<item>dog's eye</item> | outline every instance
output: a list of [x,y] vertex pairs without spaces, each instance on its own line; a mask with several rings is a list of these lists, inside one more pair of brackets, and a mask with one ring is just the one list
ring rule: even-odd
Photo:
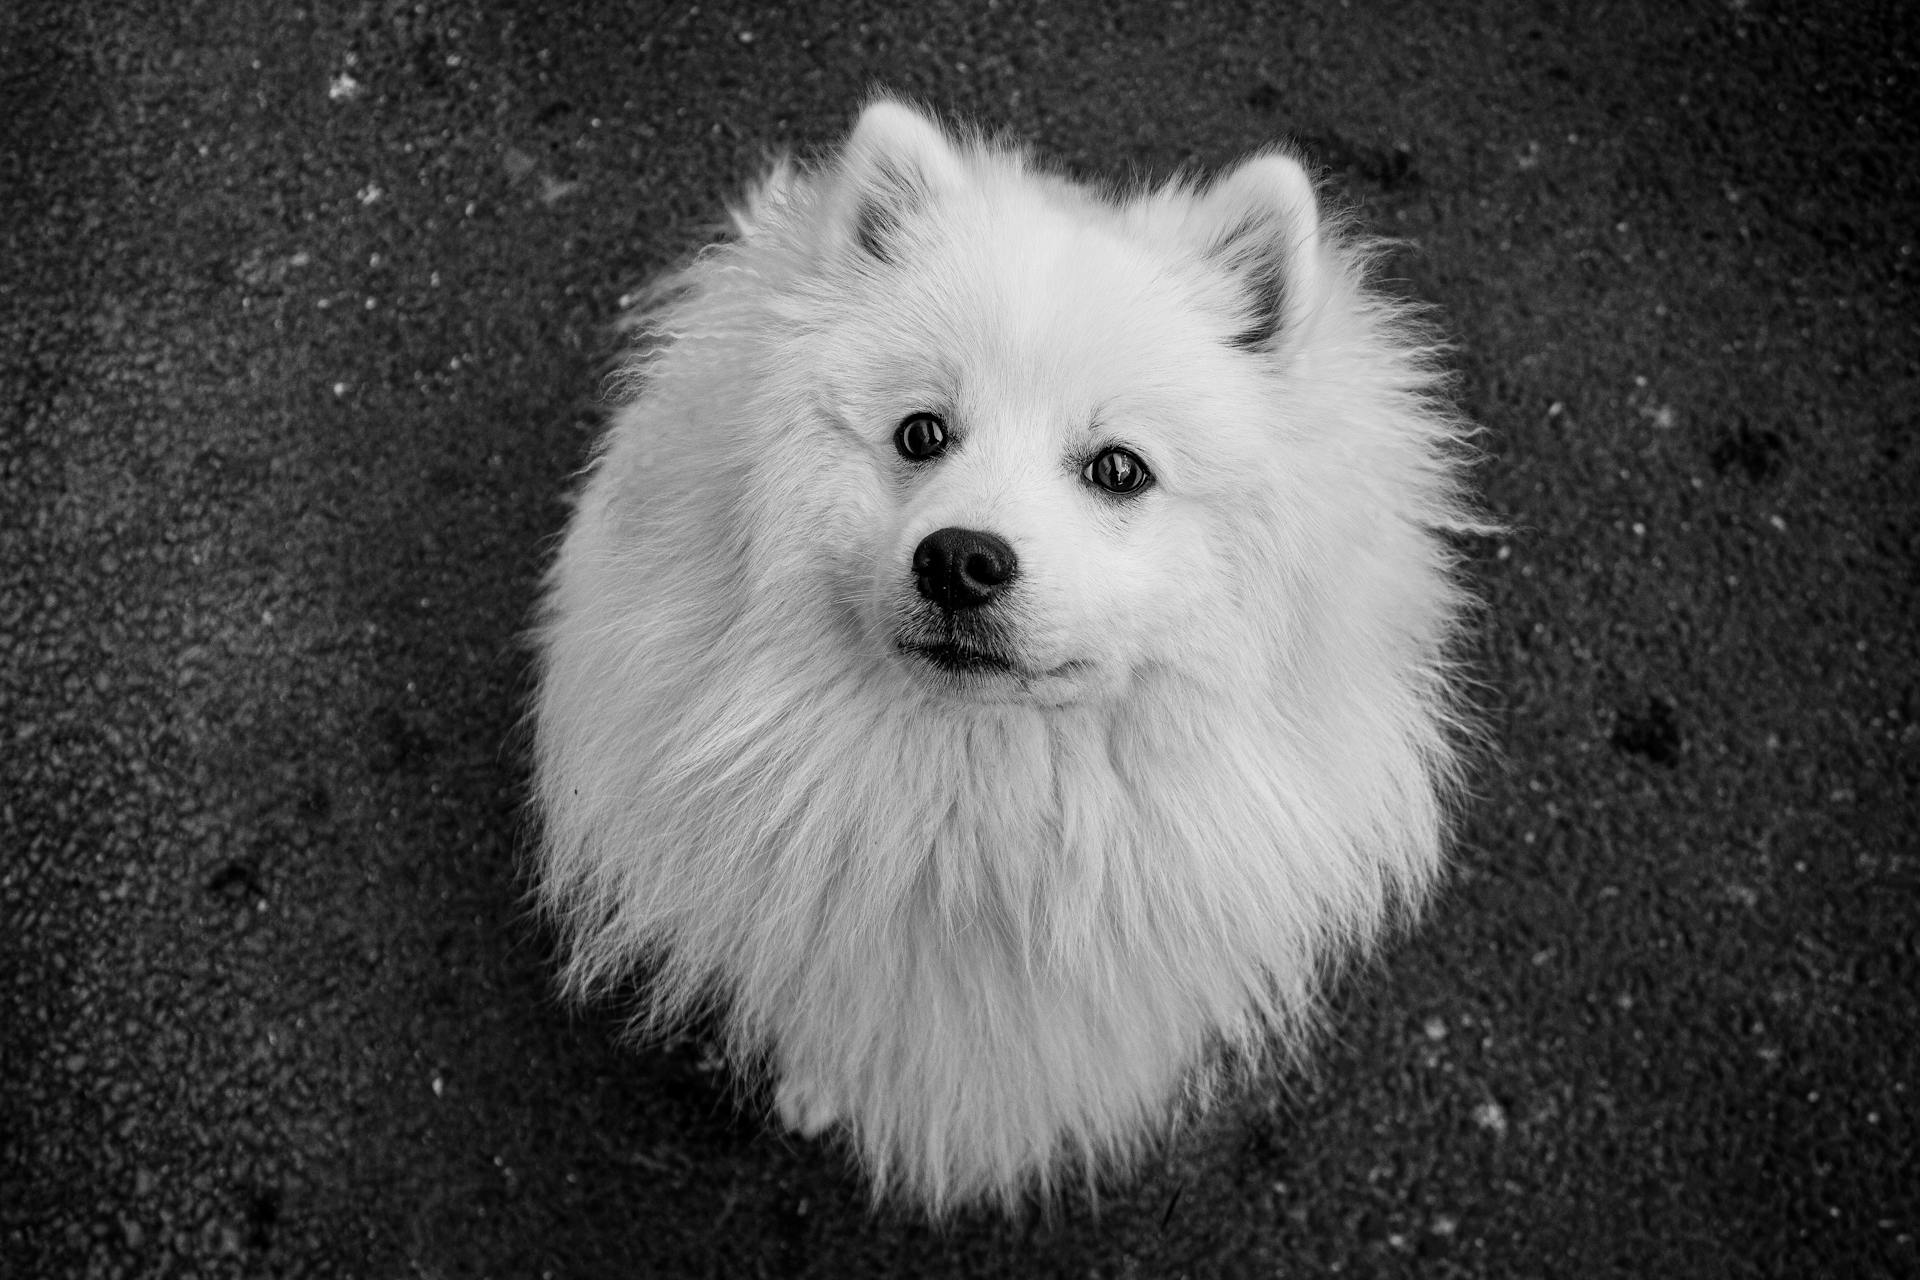
[[921,412],[910,415],[899,424],[894,435],[894,442],[898,451],[906,458],[917,461],[929,459],[943,452],[948,442],[946,425],[940,417],[930,413]]
[[1129,494],[1140,490],[1152,481],[1152,475],[1138,456],[1125,449],[1111,448],[1102,451],[1089,461],[1082,472],[1083,479],[1109,492],[1117,494]]

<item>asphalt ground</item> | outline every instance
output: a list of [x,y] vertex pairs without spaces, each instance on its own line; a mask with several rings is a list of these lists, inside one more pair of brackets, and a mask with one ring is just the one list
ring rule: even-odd
[[[15,3],[0,14],[0,1273],[10,1276],[1886,1276],[1919,1274],[1920,810],[1919,39],[1906,4],[1428,4],[662,7],[633,3]],[[1458,336],[1461,399],[1487,430],[1481,484],[1511,534],[1469,548],[1488,607],[1474,644],[1495,740],[1446,893],[1421,928],[1344,986],[1315,1069],[1220,1108],[1098,1205],[932,1226],[868,1205],[834,1149],[779,1136],[743,1111],[698,1041],[634,1051],[611,1013],[555,1003],[549,940],[524,912],[522,766],[511,742],[527,668],[518,639],[594,425],[619,297],[706,239],[725,198],[775,149],[825,146],[879,83],[1033,141],[1078,173],[1169,175],[1292,136],[1375,229],[1407,239],[1391,268]]]

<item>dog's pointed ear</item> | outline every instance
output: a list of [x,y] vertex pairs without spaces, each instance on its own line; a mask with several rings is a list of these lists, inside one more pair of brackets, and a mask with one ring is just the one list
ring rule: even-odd
[[897,100],[880,98],[865,107],[843,151],[838,173],[846,230],[855,247],[880,263],[895,261],[900,230],[915,211],[925,207],[940,191],[959,185],[963,175],[962,163],[946,133],[931,119]]
[[1243,283],[1248,295],[1247,324],[1232,337],[1234,345],[1250,350],[1268,350],[1277,336],[1292,332],[1309,316],[1319,297],[1319,216],[1312,182],[1299,162],[1286,154],[1271,153],[1251,158],[1215,182],[1201,198],[1194,230],[1201,252]]

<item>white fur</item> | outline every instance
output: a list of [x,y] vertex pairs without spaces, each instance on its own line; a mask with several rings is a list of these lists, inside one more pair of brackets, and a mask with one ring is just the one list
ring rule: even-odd
[[[567,939],[569,988],[587,994],[643,970],[654,1028],[717,1008],[737,1064],[769,1073],[780,1114],[803,1133],[839,1127],[876,1182],[940,1211],[984,1195],[1004,1200],[1129,1162],[1211,1064],[1299,1046],[1329,966],[1367,945],[1396,907],[1417,907],[1437,873],[1457,738],[1447,647],[1463,602],[1438,530],[1476,525],[1457,483],[1461,423],[1436,398],[1432,357],[1399,307],[1365,286],[1363,250],[1320,218],[1306,174],[1285,154],[1259,155],[1216,182],[1113,196],[1034,171],[1018,151],[948,136],[905,105],[872,104],[840,156],[815,172],[780,164],[736,215],[739,234],[660,287],[641,324],[651,334],[550,575],[534,721],[542,894]],[[948,524],[993,530],[1018,549],[1020,573],[999,610],[1015,671],[954,677],[896,650],[895,638],[929,622],[908,566],[921,537]],[[1118,443],[1146,460],[1156,483],[1123,499],[1081,478],[1087,456]],[[894,450],[894,426],[914,411],[941,412],[959,441],[937,460],[911,463]]]

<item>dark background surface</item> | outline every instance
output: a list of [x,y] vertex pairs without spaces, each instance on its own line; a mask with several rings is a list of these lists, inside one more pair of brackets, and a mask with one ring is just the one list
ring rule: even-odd
[[[1906,4],[1000,5],[658,8],[638,3],[165,3],[0,7],[0,1274],[27,1275],[1807,1276],[1913,1274],[1918,1267],[1920,784],[1920,453],[1917,448],[1920,48]],[[1472,549],[1489,610],[1476,644],[1502,760],[1485,772],[1449,890],[1423,927],[1345,989],[1314,1072],[1226,1107],[1100,1205],[1013,1223],[973,1216],[939,1229],[868,1207],[838,1155],[743,1118],[697,1045],[628,1052],[610,1015],[556,1007],[546,938],[523,915],[515,722],[526,662],[517,639],[586,446],[619,296],[696,245],[769,149],[828,144],[877,82],[1033,141],[1078,173],[1167,175],[1293,136],[1376,229],[1411,240],[1391,265],[1458,335],[1462,400],[1488,429],[1484,489],[1513,534]]]

